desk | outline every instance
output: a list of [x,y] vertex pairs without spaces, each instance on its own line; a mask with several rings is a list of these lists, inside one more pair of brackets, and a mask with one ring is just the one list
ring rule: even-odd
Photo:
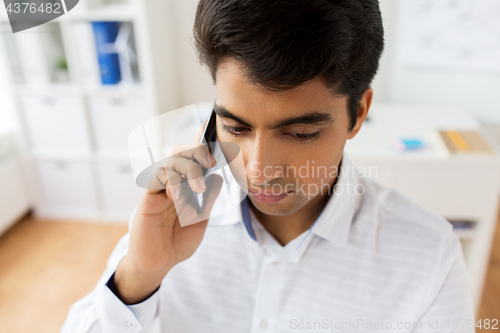
[[[449,129],[478,130],[492,147],[492,140],[481,125],[469,114],[463,110],[448,108],[372,104],[370,111],[370,120],[364,124],[357,136],[346,143],[345,150],[355,166],[366,171],[366,175],[385,186],[393,188],[426,209],[441,215],[449,220],[473,222],[473,229],[457,232],[461,239],[470,280],[476,312],[479,308],[495,229],[500,191],[500,158],[497,151],[491,155],[473,155],[461,156],[449,154],[437,133],[437,129]],[[391,141],[399,136],[419,136],[428,142],[428,147],[420,151],[399,153],[390,147]]]

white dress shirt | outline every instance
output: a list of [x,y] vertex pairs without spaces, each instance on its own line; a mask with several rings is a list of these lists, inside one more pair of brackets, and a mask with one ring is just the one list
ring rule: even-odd
[[127,253],[129,234],[125,235],[119,242],[109,259],[107,268],[93,291],[72,306],[62,329],[62,333],[97,332],[170,332],[174,333],[191,332],[413,332],[474,332],[472,299],[460,242],[450,223],[440,216],[425,210],[394,190],[384,187],[354,170],[349,159],[344,152],[336,190],[311,228],[284,246],[280,245],[261,224],[248,207],[246,199],[234,209],[210,220],[203,241],[192,257],[174,267],[163,280],[159,289],[143,303],[127,306],[116,297],[106,284],[123,256]]

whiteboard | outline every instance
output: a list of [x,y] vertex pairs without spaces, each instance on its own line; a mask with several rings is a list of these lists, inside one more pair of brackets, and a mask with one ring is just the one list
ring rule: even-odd
[[399,7],[398,38],[396,54],[396,61],[402,66],[439,70],[500,71],[500,0],[402,0]]

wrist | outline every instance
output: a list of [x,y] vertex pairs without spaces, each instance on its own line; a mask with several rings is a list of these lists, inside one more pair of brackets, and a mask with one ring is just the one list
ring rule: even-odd
[[128,261],[126,255],[120,262],[117,269],[114,274],[113,280],[110,288],[121,301],[126,305],[137,304],[147,299],[158,289],[161,284],[161,282],[170,269],[151,273],[147,273],[136,270]]

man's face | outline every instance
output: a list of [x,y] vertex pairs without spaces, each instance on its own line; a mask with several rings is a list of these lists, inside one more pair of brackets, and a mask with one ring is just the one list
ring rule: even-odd
[[337,168],[341,160],[345,143],[349,136],[349,121],[346,97],[335,97],[322,81],[316,79],[291,90],[275,92],[260,88],[249,82],[247,78],[236,61],[230,59],[220,64],[217,73],[217,100],[215,110],[217,114],[217,134],[219,142],[228,142],[236,144],[240,147],[244,161],[249,197],[253,205],[265,215],[289,215],[299,210],[313,200],[328,195],[328,187],[332,185],[337,175]]

